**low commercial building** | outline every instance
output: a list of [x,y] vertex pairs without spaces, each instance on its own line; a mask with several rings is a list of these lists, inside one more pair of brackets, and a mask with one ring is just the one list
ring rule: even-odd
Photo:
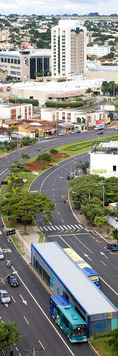
[[17,120],[22,118],[23,119],[27,119],[32,118],[32,104],[0,104],[0,124],[2,127],[2,124],[9,120]]
[[95,285],[82,271],[72,260],[61,247],[57,242],[49,242],[40,244],[38,243],[31,245],[31,263],[38,273],[43,280],[45,281],[53,295],[64,295],[64,296],[83,318],[86,322],[88,327],[88,337],[90,337],[96,333],[101,333],[113,330],[113,329],[118,328],[118,310],[106,296]]
[[109,141],[111,142],[106,142],[100,143],[100,144],[97,148],[96,144],[90,153],[90,174],[97,174],[100,176],[104,176],[105,178],[112,177],[117,177],[118,179],[118,141]]
[[110,122],[110,118],[108,114],[109,113],[102,110],[98,111],[93,111],[74,109],[65,109],[61,108],[59,109],[55,107],[56,108],[41,108],[41,118],[49,121],[66,123],[70,123],[74,125],[75,127],[78,126],[80,130],[81,131],[88,128],[89,129],[94,128],[95,125],[101,122],[104,122],[104,124],[108,124]]
[[94,46],[87,46],[86,49],[86,53],[87,55],[90,54],[93,56],[98,57],[102,57],[108,55],[110,52],[110,46],[106,45],[101,46],[97,44],[92,45]]

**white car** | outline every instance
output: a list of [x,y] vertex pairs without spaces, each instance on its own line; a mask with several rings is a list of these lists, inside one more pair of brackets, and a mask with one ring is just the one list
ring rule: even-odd
[[3,304],[7,304],[11,302],[11,297],[9,293],[5,290],[0,290],[0,302]]
[[2,249],[0,247],[0,260],[3,260],[4,258],[4,254]]

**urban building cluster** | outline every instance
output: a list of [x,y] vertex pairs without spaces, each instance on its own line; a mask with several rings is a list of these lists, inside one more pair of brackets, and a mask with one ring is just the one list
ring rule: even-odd
[[[103,79],[100,75],[98,80],[95,76],[92,80],[90,74],[94,72],[93,67],[88,65],[97,65],[98,69],[98,63],[103,67],[100,61],[109,60],[117,60],[117,53],[116,48],[118,48],[117,37],[117,27],[115,23],[107,20],[107,34],[105,31],[105,20],[99,19],[91,20],[76,18],[45,17],[32,15],[28,17],[15,15],[10,17],[0,16],[1,29],[0,30],[0,44],[1,48],[0,55],[0,76],[1,80],[0,87],[0,122],[2,127],[6,128],[15,126],[21,135],[27,135],[31,137],[45,136],[47,134],[54,135],[78,130],[79,131],[93,129],[97,123],[106,125],[110,122],[109,111],[102,108],[96,109],[86,108],[86,109],[70,107],[63,107],[63,101],[74,103],[76,98],[81,97],[85,100],[86,96],[85,94],[88,89],[96,93],[100,93]],[[18,98],[38,101],[40,111],[36,114],[32,108],[32,104],[17,104]],[[53,107],[46,107],[46,102],[53,103]],[[14,99],[14,104],[5,103],[10,99]],[[62,106],[59,109],[56,103],[61,102]],[[11,48],[4,47],[4,44],[10,44]],[[89,74],[87,79],[86,73],[87,68]],[[115,78],[117,82],[117,76],[115,71]]]

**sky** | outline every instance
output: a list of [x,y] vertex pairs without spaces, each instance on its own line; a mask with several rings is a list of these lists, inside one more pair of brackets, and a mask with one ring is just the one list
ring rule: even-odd
[[34,14],[39,15],[57,15],[57,14],[61,15],[66,14],[71,15],[75,13],[79,15],[82,15],[87,14],[91,12],[97,12],[101,15],[103,15],[118,14],[118,0],[84,0],[58,0],[60,1],[52,0],[4,0],[6,1],[0,0],[0,14],[8,15],[11,14],[17,14],[21,15],[25,14],[28,15]]

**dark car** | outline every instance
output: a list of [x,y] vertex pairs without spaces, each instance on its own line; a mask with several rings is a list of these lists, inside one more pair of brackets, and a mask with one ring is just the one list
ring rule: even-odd
[[7,278],[7,280],[10,285],[11,286],[16,287],[14,286],[19,286],[19,282],[17,277],[16,276],[11,274],[11,276],[10,274]]
[[114,251],[118,251],[118,245],[113,243],[109,243],[111,244],[107,244],[106,249],[109,250]]

